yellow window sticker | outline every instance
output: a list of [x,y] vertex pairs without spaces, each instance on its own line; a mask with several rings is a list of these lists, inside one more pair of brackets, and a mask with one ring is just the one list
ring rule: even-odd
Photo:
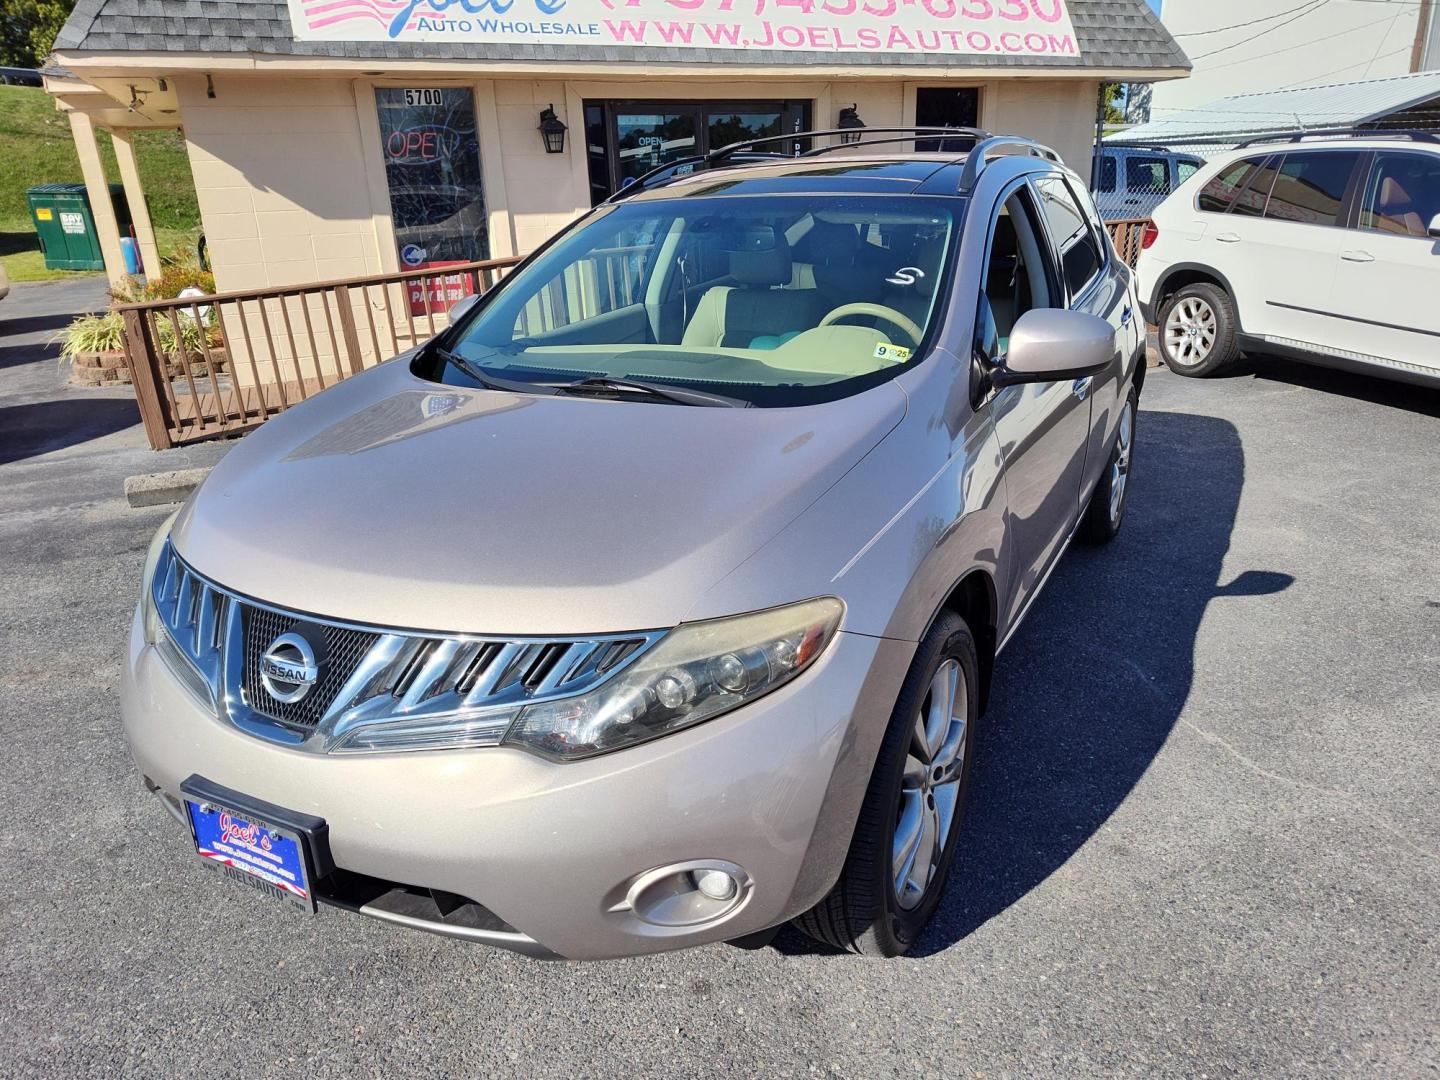
[[909,360],[913,351],[907,347],[886,343],[880,343],[875,347],[874,358],[882,360],[886,360],[896,363],[903,363]]
[[53,213],[51,209],[46,207],[36,208],[36,220],[47,221],[53,220]]

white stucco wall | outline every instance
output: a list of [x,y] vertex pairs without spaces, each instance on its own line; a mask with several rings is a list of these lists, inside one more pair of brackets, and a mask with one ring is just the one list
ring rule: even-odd
[[372,212],[372,199],[364,179],[366,168],[354,91],[348,80],[214,76],[215,98],[208,97],[204,76],[177,76],[176,89],[205,233],[221,291],[295,284],[382,271]]
[[[373,98],[376,79],[251,75],[215,75],[212,99],[203,76],[178,76],[176,88],[204,226],[220,290],[254,289],[398,270]],[[415,76],[407,85],[467,85],[475,92],[493,254],[527,253],[589,207],[582,102],[589,99],[806,99],[812,101],[816,127],[834,126],[840,108],[855,102],[870,127],[914,123],[915,89],[926,84],[896,79],[733,81],[503,79],[466,81]],[[1054,146],[1082,175],[1088,175],[1098,84],[1079,79],[1000,78],[972,84],[981,90],[981,125],[993,131],[1029,135]],[[536,129],[540,110],[552,104],[569,128],[564,155],[546,155]]]
[[[1184,119],[1185,112],[1234,94],[1262,90],[1354,81],[1409,73],[1417,31],[1419,4],[1410,0],[1332,0],[1302,14],[1294,11],[1297,0],[1164,0],[1161,19],[1195,63],[1191,78],[1156,85],[1151,115],[1154,120]],[[1292,14],[1269,19],[1289,10]]]

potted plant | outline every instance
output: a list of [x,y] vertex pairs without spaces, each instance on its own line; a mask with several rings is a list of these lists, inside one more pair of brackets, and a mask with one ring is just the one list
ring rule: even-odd
[[60,333],[61,357],[72,363],[70,381],[76,385],[99,386],[130,382],[125,350],[125,328],[123,318],[118,311],[110,310],[100,314],[92,314],[79,317]]

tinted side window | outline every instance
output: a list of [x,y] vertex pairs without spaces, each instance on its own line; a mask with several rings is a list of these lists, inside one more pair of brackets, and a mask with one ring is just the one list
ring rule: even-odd
[[1116,191],[1117,177],[1117,163],[1115,158],[1110,156],[1099,156],[1095,162],[1094,190],[1101,193],[1112,193]]
[[1132,193],[1168,194],[1170,189],[1168,162],[1165,158],[1132,156],[1126,159],[1126,174],[1127,190]]
[[1177,173],[1177,184],[1183,184],[1204,167],[1204,163],[1199,160],[1179,160],[1176,165]]
[[1313,152],[1286,155],[1276,179],[1264,214],[1266,218],[1306,224],[1338,225],[1341,206],[1353,172],[1360,159],[1360,154],[1355,152]]
[[1060,306],[1064,297],[1058,297],[1044,234],[1040,229],[1027,191],[1021,188],[1007,199],[994,223],[980,307],[981,318],[977,322],[977,349],[992,361],[1005,354],[1013,328],[1023,314],[1033,309]]
[[1230,212],[1235,215],[1249,217],[1259,217],[1263,215],[1278,174],[1282,158],[1275,156],[1260,164],[1252,171],[1245,186],[1236,197]]
[[1042,212],[1060,257],[1062,274],[1072,296],[1080,293],[1097,274],[1103,261],[1099,244],[1084,213],[1069,188],[1061,178],[1056,175],[1035,182],[1042,203]]
[[1239,161],[1225,168],[1206,185],[1199,196],[1197,203],[1199,210],[1218,213],[1225,213],[1258,167],[1264,164],[1265,158],[1257,158]]
[[1440,212],[1440,155],[1422,154],[1380,153],[1367,185],[1360,223],[1364,229],[1406,236],[1427,237],[1429,225]]

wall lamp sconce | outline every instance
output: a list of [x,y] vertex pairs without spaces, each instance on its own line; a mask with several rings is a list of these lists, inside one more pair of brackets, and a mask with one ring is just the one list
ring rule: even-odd
[[563,153],[565,136],[567,125],[559,119],[552,104],[540,113],[540,122],[538,126],[544,144],[545,152],[549,154],[558,154]]
[[842,132],[840,138],[842,144],[853,144],[860,142],[862,129],[866,126],[858,114],[858,102],[840,110],[837,126]]

